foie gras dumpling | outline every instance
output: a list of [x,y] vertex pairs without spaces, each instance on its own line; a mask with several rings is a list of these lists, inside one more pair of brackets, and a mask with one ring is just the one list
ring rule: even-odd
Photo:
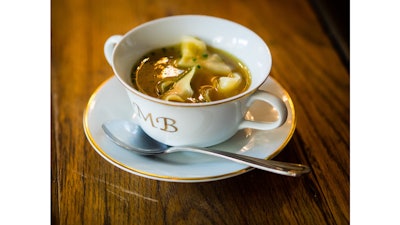
[[181,50],[182,58],[178,61],[178,66],[185,67],[191,67],[198,64],[198,62],[196,62],[201,55],[207,54],[207,49],[206,44],[202,41],[194,37],[189,36],[185,36],[182,38],[181,45]]
[[236,73],[233,73],[231,77],[225,76],[219,78],[218,85],[218,91],[222,93],[228,93],[234,90],[235,89],[237,89],[242,81],[241,79],[242,79],[240,75]]
[[163,94],[162,99],[169,101],[183,102],[188,98],[192,97],[193,93],[190,83],[195,73],[195,67],[194,67],[173,85],[171,89],[170,89],[165,93]]

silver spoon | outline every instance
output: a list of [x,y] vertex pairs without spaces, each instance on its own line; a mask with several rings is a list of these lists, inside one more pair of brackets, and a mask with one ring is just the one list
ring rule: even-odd
[[152,155],[166,153],[170,153],[182,151],[187,151],[201,153],[220,157],[249,166],[274,173],[288,176],[297,177],[310,172],[310,168],[306,165],[283,162],[261,159],[243,155],[212,149],[187,146],[174,146],[172,147],[158,142],[147,135],[139,126],[132,122],[125,120],[114,120],[103,123],[102,127],[108,137],[116,144],[130,151],[144,155]]

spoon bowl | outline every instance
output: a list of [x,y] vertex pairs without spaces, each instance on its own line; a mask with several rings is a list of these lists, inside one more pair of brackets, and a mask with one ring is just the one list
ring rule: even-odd
[[310,172],[310,168],[306,165],[261,159],[239,154],[207,148],[203,148],[188,146],[169,146],[155,140],[150,137],[136,124],[127,120],[114,120],[103,123],[102,127],[107,136],[115,143],[123,148],[138,154],[147,155],[163,154],[184,151],[194,152],[216,156],[249,166],[278,174],[295,177],[297,177]]

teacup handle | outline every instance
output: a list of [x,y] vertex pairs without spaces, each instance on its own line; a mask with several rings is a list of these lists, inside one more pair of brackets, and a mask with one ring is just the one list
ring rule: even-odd
[[104,51],[105,57],[108,62],[111,66],[113,66],[112,59],[113,54],[115,46],[115,45],[119,43],[123,36],[121,35],[114,35],[110,37],[106,40],[106,41],[104,45]]
[[258,90],[252,95],[250,97],[247,103],[248,108],[257,100],[265,102],[269,104],[276,109],[279,115],[278,119],[276,121],[270,122],[259,122],[255,121],[243,120],[239,125],[239,129],[247,128],[251,128],[261,130],[269,130],[274,129],[280,126],[286,121],[287,117],[287,108],[285,104],[281,99],[276,96],[271,94],[264,91]]

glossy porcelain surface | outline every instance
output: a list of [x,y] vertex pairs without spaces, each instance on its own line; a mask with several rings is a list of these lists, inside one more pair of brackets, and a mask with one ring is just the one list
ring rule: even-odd
[[[106,121],[117,119],[130,119],[133,113],[126,93],[120,82],[114,76],[103,83],[93,94],[89,101],[85,111],[83,124],[86,136],[93,147],[101,156],[109,162],[118,167],[133,174],[153,179],[166,181],[179,182],[202,182],[223,179],[244,173],[252,169],[248,167],[223,159],[196,153],[180,152],[171,154],[147,157],[135,154],[120,147],[115,144],[109,139],[101,128],[102,124]],[[216,149],[238,153],[260,158],[272,158],[282,150],[288,142],[294,133],[296,122],[296,118],[293,103],[289,95],[271,76],[261,87],[261,89],[267,89],[281,99],[285,104],[288,109],[288,116],[286,122],[280,127],[273,130],[265,131],[250,129],[245,129],[238,131],[231,139],[212,147]],[[250,120],[270,120],[276,113],[272,107],[268,108],[265,104],[260,102],[252,106],[246,116]]]

